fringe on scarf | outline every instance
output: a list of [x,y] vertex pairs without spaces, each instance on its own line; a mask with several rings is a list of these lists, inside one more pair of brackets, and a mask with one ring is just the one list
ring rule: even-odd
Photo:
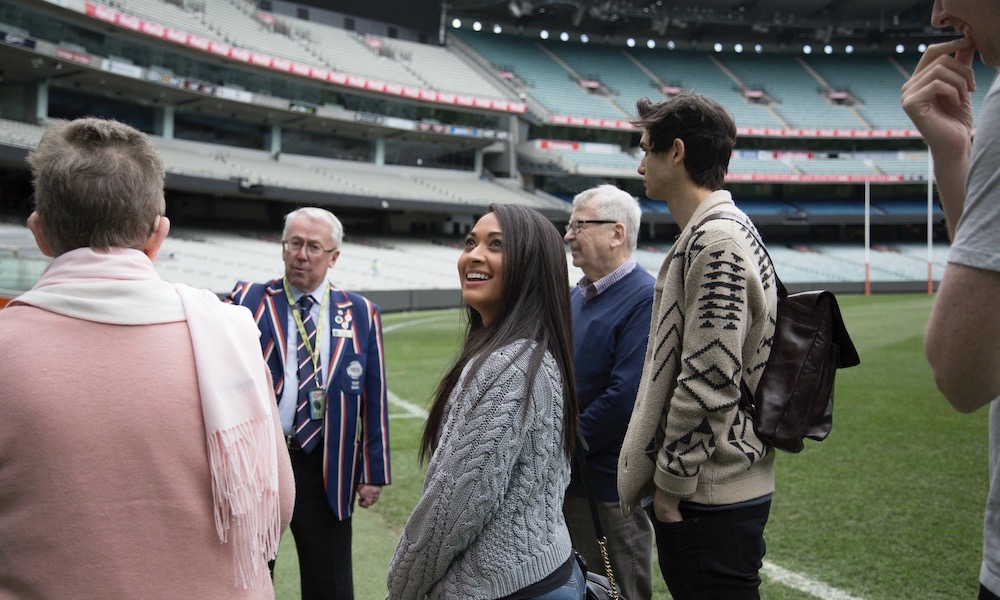
[[221,542],[232,544],[233,550],[236,585],[245,589],[254,588],[263,580],[262,571],[267,571],[267,562],[275,558],[281,535],[277,470],[276,438],[270,415],[265,415],[232,428],[209,435],[207,441],[212,484],[216,530]]

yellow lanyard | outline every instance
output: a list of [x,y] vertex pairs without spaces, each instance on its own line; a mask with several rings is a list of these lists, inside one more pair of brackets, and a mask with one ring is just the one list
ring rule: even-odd
[[[300,336],[309,354],[314,366],[314,377],[317,387],[322,388],[322,382],[320,368],[321,356],[319,338],[317,337],[317,345],[314,349],[309,339],[297,306],[291,293],[286,276],[283,280],[283,288]],[[320,308],[320,314],[317,324],[317,336],[323,331],[323,325],[325,316],[327,312],[327,303],[329,296],[329,285],[325,285]]]

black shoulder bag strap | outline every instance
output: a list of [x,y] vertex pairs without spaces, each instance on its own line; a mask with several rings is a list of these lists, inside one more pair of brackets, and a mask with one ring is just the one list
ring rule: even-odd
[[578,431],[578,436],[576,452],[576,459],[589,504],[598,545],[601,553],[610,589],[611,598],[618,600],[618,589],[610,562],[607,546],[607,539],[602,528],[598,511],[596,496],[592,486],[585,453],[589,447],[582,434]]

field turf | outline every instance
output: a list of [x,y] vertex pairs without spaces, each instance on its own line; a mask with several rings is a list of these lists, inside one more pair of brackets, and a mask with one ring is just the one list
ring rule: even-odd
[[[988,487],[987,410],[964,416],[954,411],[936,390],[922,351],[923,331],[932,301],[930,295],[843,296],[839,298],[847,325],[861,356],[862,365],[838,373],[833,432],[824,443],[808,442],[802,454],[779,454],[776,464],[777,488],[766,532],[767,554],[761,594],[764,599],[940,599],[975,598],[982,545],[982,513]],[[393,404],[391,426],[393,481],[372,510],[357,509],[354,519],[354,579],[358,600],[380,600],[385,597],[385,574],[401,528],[420,494],[423,470],[416,457],[423,422],[411,409]],[[388,385],[394,395],[413,406],[425,407],[463,335],[462,313],[452,310],[384,315]],[[291,534],[285,533],[274,581],[278,600],[299,598],[297,565]],[[658,571],[654,569],[654,598],[669,598]]]

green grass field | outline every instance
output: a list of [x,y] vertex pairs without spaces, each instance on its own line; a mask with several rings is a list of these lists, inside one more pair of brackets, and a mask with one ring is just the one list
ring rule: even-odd
[[[964,416],[954,411],[936,391],[922,351],[922,334],[932,302],[928,295],[884,295],[872,297],[841,296],[843,314],[862,359],[862,365],[838,373],[833,432],[824,443],[809,442],[801,455],[778,454],[777,488],[766,533],[768,547],[761,595],[767,599],[942,599],[975,598],[982,543],[982,513],[987,491],[987,410]],[[373,510],[357,509],[354,520],[355,587],[359,600],[385,598],[385,575],[398,535],[419,495],[424,471],[415,458],[423,421],[394,405],[391,429],[394,480]],[[396,396],[414,405],[425,406],[442,373],[452,359],[463,332],[460,313],[456,310],[384,315],[389,388]],[[278,600],[298,599],[298,574],[291,535],[284,536],[274,581]],[[657,571],[654,575],[654,597],[670,598]],[[809,579],[805,584],[789,583],[788,571]]]

